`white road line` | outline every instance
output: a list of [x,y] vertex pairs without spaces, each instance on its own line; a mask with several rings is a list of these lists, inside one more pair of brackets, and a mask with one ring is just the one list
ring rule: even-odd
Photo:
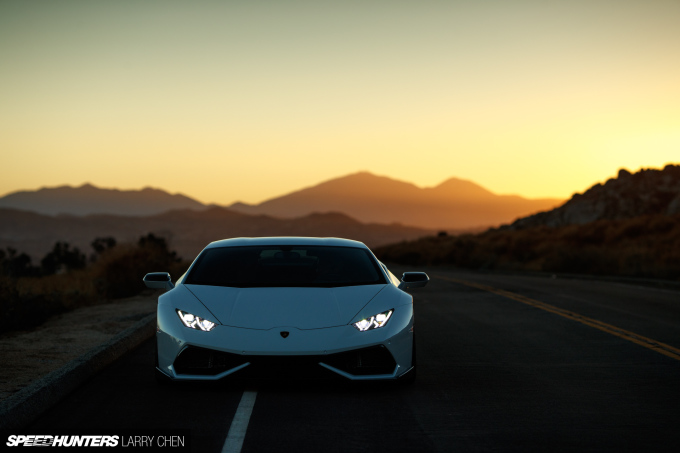
[[239,453],[242,447],[251,414],[254,406],[257,393],[256,391],[245,391],[243,394],[233,419],[226,439],[222,449],[222,453]]

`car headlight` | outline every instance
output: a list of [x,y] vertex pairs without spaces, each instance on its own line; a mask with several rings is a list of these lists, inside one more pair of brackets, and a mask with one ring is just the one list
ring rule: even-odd
[[213,329],[215,325],[215,323],[203,318],[198,317],[186,312],[176,309],[177,313],[182,323],[187,327],[203,331],[209,331]]
[[352,325],[360,331],[366,331],[376,329],[385,326],[393,313],[393,309],[389,310],[370,317],[360,320]]

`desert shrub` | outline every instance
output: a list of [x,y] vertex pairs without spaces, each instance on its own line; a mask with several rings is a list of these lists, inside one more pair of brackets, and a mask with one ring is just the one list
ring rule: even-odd
[[649,231],[655,234],[666,234],[672,231],[677,225],[677,218],[675,222],[672,217],[666,216],[660,216],[649,219],[648,223],[648,227]]
[[92,241],[91,246],[95,252],[100,255],[105,251],[110,249],[116,246],[117,242],[114,237],[99,237]]
[[583,225],[573,225],[568,227],[567,230],[571,241],[578,246],[593,245],[601,244],[607,239],[608,227],[609,227],[608,222],[598,221]]
[[39,275],[40,273],[40,269],[32,265],[30,256],[24,253],[18,254],[16,250],[10,247],[5,250],[0,250],[0,275],[14,278]]
[[28,329],[43,322],[52,316],[78,307],[95,303],[100,298],[92,282],[90,268],[76,271],[39,277],[24,277],[14,278],[7,276],[0,276],[0,311],[4,314],[0,321],[0,331]]
[[58,272],[85,268],[86,262],[86,256],[77,248],[71,248],[69,244],[65,242],[57,242],[53,248],[41,261],[41,267],[43,274],[48,275],[54,274]]
[[541,226],[516,230],[505,228],[492,229],[476,235],[469,234],[445,237],[431,237],[379,247],[373,251],[383,261],[415,266],[424,264],[437,265],[445,264],[463,268],[478,269],[523,270],[604,275],[615,275],[680,280],[680,216],[653,215],[620,220],[601,220],[587,224],[558,227]]
[[90,261],[93,262],[97,260],[104,252],[113,248],[117,245],[116,239],[112,237],[97,237],[90,244],[95,253],[90,256]]
[[140,238],[136,246],[128,244],[120,246],[103,253],[97,263],[97,273],[95,278],[101,295],[109,299],[127,297],[137,294],[145,288],[142,279],[146,273],[159,271],[170,272],[174,279],[178,277],[188,268],[187,264],[182,262],[175,252],[169,250],[166,241],[162,238],[157,237],[152,234]]
[[66,310],[59,302],[44,295],[30,293],[26,294],[20,294],[16,279],[3,275],[0,278],[0,309],[3,315],[0,319],[0,333],[12,330],[21,330],[28,329],[45,321],[50,317]]
[[5,253],[0,255],[3,271],[0,276],[0,312],[4,314],[0,321],[0,331],[28,329],[40,324],[53,315],[80,307],[105,302],[111,299],[134,296],[145,290],[142,278],[146,273],[156,271],[168,271],[175,279],[188,269],[189,263],[183,262],[168,246],[165,239],[149,234],[139,239],[138,244],[124,244],[102,248],[97,260],[86,267],[63,266],[63,262],[72,263],[67,260],[69,253],[85,266],[85,256],[62,244],[56,247],[48,254],[50,266],[57,262],[65,272],[39,276],[39,274],[18,276],[14,273],[3,270],[11,268],[5,263],[22,255]]

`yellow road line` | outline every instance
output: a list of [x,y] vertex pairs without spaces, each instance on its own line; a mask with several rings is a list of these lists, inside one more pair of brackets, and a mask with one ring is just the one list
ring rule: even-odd
[[531,306],[544,310],[597,329],[616,336],[677,360],[680,360],[680,350],[671,346],[623,329],[579,314],[514,293],[489,286],[461,279],[440,276],[436,276],[436,278],[453,282],[496,294]]

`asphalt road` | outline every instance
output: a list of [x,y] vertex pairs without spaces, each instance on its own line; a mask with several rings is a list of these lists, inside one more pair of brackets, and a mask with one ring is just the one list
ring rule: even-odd
[[[325,452],[424,451],[460,452],[473,451],[641,451],[677,451],[680,440],[680,355],[661,354],[652,343],[638,343],[587,324],[589,318],[680,349],[680,291],[607,282],[428,270],[432,280],[427,288],[415,290],[418,378],[412,387],[304,382],[229,382],[218,385],[194,384],[158,387],[152,378],[153,342],[149,341],[108,368],[24,430],[35,435],[80,430],[110,433],[117,430],[190,429],[193,451],[220,452],[244,391],[258,392],[241,449],[245,452],[274,451],[321,451]],[[586,318],[569,318],[525,301],[536,301]]]

